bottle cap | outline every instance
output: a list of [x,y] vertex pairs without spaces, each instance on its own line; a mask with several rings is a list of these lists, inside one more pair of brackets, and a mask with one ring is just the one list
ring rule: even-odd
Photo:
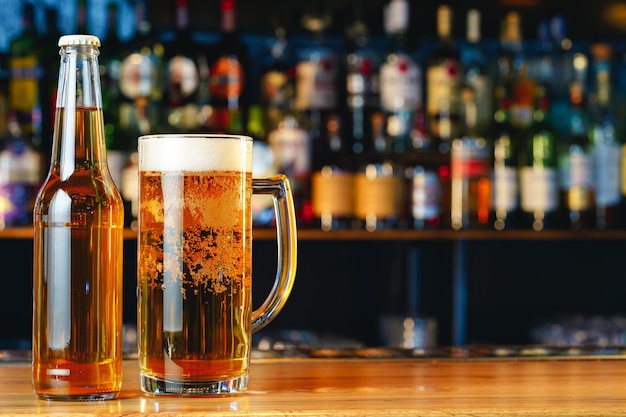
[[92,35],[76,34],[71,35],[65,35],[60,37],[58,44],[59,47],[74,45],[84,45],[89,46],[100,47],[101,45],[100,39],[96,36]]

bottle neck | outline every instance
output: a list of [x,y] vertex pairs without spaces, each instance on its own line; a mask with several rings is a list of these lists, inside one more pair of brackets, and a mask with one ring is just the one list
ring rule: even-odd
[[380,113],[375,113],[371,115],[372,133],[372,139],[371,148],[375,153],[380,154],[387,154],[390,152],[391,144],[389,138],[385,134],[385,125],[384,116]]
[[106,169],[106,161],[104,139],[104,127],[102,115],[102,103],[98,65],[98,48],[94,46],[80,45],[70,45],[61,48],[61,64],[59,76],[55,130],[53,139],[52,170],[58,170],[58,174],[62,179],[66,179],[76,171]]
[[494,114],[494,120],[496,124],[501,125],[507,125],[510,121],[510,106],[507,98],[501,98],[499,101],[498,107]]
[[136,21],[138,28],[145,22],[147,21],[146,15],[145,6],[142,2],[137,2],[135,6],[135,13]]
[[609,68],[608,70],[610,64],[607,62],[603,62],[602,65],[603,69],[597,70],[596,77],[596,91],[598,106],[602,108],[606,108],[610,107],[611,103],[611,76]]
[[467,39],[468,43],[475,45],[479,44],[481,40],[480,25],[480,12],[474,9],[468,11],[467,22]]
[[448,44],[453,44],[452,35],[452,15],[450,9],[442,5],[438,11],[437,22],[437,30],[440,43]]
[[30,6],[26,6],[22,18],[22,24],[24,31],[30,30],[33,29],[33,23],[34,11]]
[[511,12],[506,17],[502,31],[500,43],[502,48],[514,54],[517,54],[521,52],[522,45],[522,41],[520,21],[517,13]]
[[270,51],[271,58],[276,62],[281,61],[287,61],[287,52],[288,44],[285,31],[283,28],[277,28],[274,41]]
[[406,31],[397,31],[392,33],[388,33],[387,35],[389,43],[389,51],[394,53],[399,52],[406,52],[408,48],[406,38]]
[[177,0],[176,7],[176,26],[179,31],[184,31],[188,29],[189,17],[187,4],[187,0]]
[[547,98],[539,98],[537,106],[533,113],[533,121],[538,124],[546,122],[548,119],[548,114],[549,104]]
[[236,31],[236,7],[235,0],[222,0],[220,4],[221,20],[221,29],[222,33],[226,33],[231,34]]

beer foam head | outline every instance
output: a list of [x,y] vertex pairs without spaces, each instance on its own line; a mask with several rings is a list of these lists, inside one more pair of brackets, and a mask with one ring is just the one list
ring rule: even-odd
[[139,170],[144,171],[189,171],[193,172],[206,171],[252,171],[252,139],[246,136],[228,135],[208,135],[168,134],[166,135],[149,135],[140,137],[138,145],[139,155]]

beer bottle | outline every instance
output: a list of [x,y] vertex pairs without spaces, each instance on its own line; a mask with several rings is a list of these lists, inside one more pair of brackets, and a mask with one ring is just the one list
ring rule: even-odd
[[123,208],[121,197],[113,182],[107,166],[98,59],[100,43],[99,37],[87,35],[66,35],[59,39],[61,62],[51,164],[47,177],[37,196],[34,211],[34,235],[33,388],[38,398],[66,400],[102,400],[116,397],[120,391],[122,364],[122,304]]

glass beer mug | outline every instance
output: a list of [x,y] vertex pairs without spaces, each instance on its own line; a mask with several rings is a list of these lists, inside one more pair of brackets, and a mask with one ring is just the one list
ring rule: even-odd
[[[289,295],[295,278],[296,260],[296,225],[292,198],[288,180],[282,174],[266,179],[252,179],[252,139],[244,135],[166,134],[141,136],[138,143],[139,165],[138,309],[139,355],[142,388],[146,393],[206,395],[241,392],[247,388],[251,349],[251,333],[265,326],[281,309]],[[256,310],[252,309],[251,284],[252,256],[252,225],[251,198],[253,193],[272,195],[276,214],[278,257],[276,281],[265,302]]]

